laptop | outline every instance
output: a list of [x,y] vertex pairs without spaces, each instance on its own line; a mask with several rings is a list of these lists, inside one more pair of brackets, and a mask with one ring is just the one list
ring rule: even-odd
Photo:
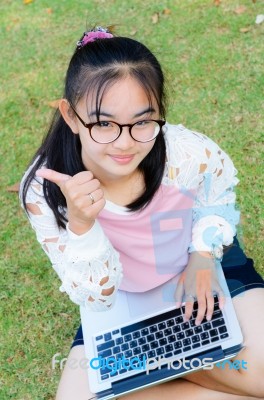
[[217,269],[219,280],[226,297],[225,309],[220,311],[217,296],[214,297],[214,311],[211,321],[203,320],[199,327],[194,324],[197,313],[198,305],[195,301],[192,316],[188,322],[184,322],[185,305],[176,310],[174,297],[178,276],[158,287],[143,293],[135,293],[118,290],[114,307],[104,312],[89,311],[84,307],[80,307],[89,385],[91,391],[96,394],[97,398],[103,400],[119,398],[123,395],[171,380],[201,369],[212,369],[215,364],[229,359],[237,355],[243,347],[243,338],[220,262]]

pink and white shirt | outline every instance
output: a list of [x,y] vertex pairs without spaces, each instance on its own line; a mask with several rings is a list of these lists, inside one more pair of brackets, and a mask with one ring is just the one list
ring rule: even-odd
[[[221,246],[231,244],[236,233],[236,226],[239,221],[239,213],[235,207],[235,196],[234,188],[239,181],[236,177],[237,171],[228,155],[214,142],[205,135],[189,130],[183,126],[166,124],[164,129],[167,153],[166,166],[161,186],[148,206],[141,211],[131,212],[126,208],[107,201],[105,206],[90,231],[80,236],[71,232],[67,226],[65,230],[58,228],[54,215],[45,200],[42,187],[42,178],[36,178],[32,181],[27,194],[27,202],[38,207],[39,213],[29,213],[29,220],[43,249],[48,256],[62,283],[59,290],[67,293],[74,303],[85,306],[92,310],[103,311],[112,306],[118,289],[135,292],[143,292],[162,284],[183,271],[188,262],[189,253],[193,251],[211,251],[213,245]],[[101,290],[113,288],[112,295],[103,295]]]

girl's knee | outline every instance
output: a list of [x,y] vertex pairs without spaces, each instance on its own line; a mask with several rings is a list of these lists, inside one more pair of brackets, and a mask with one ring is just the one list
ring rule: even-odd
[[251,343],[232,360],[235,369],[239,368],[240,377],[243,387],[246,388],[248,395],[257,398],[264,399],[264,347],[260,344],[259,346],[251,342]]

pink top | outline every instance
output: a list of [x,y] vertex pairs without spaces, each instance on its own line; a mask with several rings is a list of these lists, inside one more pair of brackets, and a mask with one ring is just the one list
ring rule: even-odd
[[100,214],[98,219],[106,235],[110,240],[115,249],[119,252],[124,275],[120,287],[122,290],[141,292],[151,289],[167,281],[183,270],[188,261],[188,247],[191,241],[192,231],[192,212],[193,200],[189,197],[180,192],[176,186],[169,186],[161,185],[153,200],[146,208],[139,212],[127,212],[125,207],[117,206],[108,201],[105,208]]

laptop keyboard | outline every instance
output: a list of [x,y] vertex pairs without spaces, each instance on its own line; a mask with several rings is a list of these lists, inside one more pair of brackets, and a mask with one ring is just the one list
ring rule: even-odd
[[199,326],[195,325],[198,307],[198,301],[194,302],[193,312],[189,322],[184,322],[185,307],[168,311],[162,314],[102,334],[95,337],[95,341],[97,352],[97,357],[101,357],[106,360],[110,357],[109,363],[115,363],[115,368],[114,372],[104,364],[100,369],[100,374],[101,380],[106,380],[126,373],[134,368],[124,368],[121,363],[118,369],[118,360],[124,358],[128,360],[136,357],[140,360],[151,358],[169,358],[174,356],[183,355],[188,351],[197,349],[199,351],[209,344],[229,337],[223,314],[219,308],[217,296],[214,296],[214,310],[211,321],[207,321],[205,317]]

